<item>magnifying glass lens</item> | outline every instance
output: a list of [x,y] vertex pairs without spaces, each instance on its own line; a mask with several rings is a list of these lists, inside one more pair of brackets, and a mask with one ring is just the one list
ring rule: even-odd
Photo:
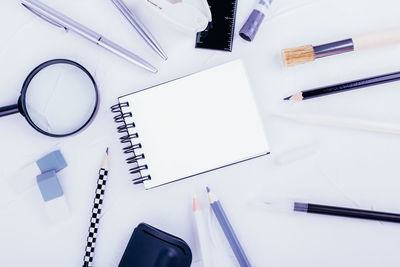
[[94,88],[93,82],[87,74],[75,66],[68,64],[54,64],[46,67],[39,71],[32,79],[27,87],[25,101],[27,114],[35,125],[42,130],[50,134],[57,135],[63,135],[72,133],[78,130],[90,120],[97,102],[96,92]]

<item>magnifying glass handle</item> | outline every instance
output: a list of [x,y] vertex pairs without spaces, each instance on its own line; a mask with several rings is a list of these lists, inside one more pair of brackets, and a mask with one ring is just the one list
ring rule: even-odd
[[19,112],[18,105],[16,104],[12,105],[6,106],[3,107],[0,107],[0,117],[1,117],[17,113]]

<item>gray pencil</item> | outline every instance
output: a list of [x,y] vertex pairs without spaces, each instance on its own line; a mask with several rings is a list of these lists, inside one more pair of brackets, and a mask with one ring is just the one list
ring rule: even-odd
[[232,249],[241,267],[249,267],[251,266],[241,245],[233,229],[233,228],[228,219],[220,202],[216,196],[210,191],[209,187],[206,187],[208,194],[210,204],[219,223]]

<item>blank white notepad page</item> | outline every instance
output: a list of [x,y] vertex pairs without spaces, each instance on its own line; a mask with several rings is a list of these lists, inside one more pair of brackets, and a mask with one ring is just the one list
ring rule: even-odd
[[141,143],[143,148],[136,150],[137,155],[143,153],[146,158],[139,161],[139,165],[147,164],[148,170],[141,172],[142,176],[151,175],[151,180],[145,182],[145,188],[150,188],[198,174],[268,153],[269,149],[264,133],[263,128],[241,60],[236,60],[223,65],[128,95],[120,98],[120,103],[129,102],[129,107],[122,108],[123,113],[132,112],[132,117],[126,119],[126,123],[135,123],[136,128],[130,129],[130,134],[138,133],[140,138],[132,140],[132,143]]

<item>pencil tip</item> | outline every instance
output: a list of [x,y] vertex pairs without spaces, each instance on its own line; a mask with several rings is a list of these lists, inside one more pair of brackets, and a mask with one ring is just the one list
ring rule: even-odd
[[193,199],[193,211],[195,211],[200,210],[200,206],[197,196],[195,195]]
[[210,192],[210,188],[207,186],[206,185],[206,189],[208,193]]
[[293,95],[286,98],[283,99],[285,100],[301,101],[304,99],[303,92],[301,91]]
[[109,148],[107,147],[106,152],[107,156],[109,153]]

